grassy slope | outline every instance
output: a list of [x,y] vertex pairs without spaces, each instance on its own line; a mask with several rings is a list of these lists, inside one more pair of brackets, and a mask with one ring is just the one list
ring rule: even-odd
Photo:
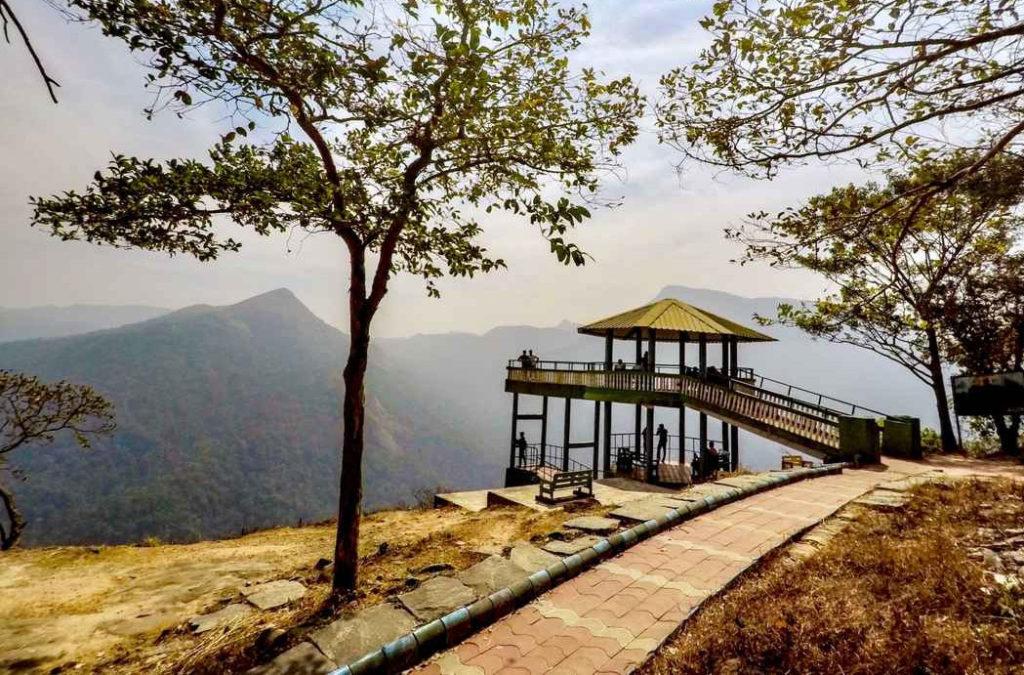
[[717,600],[712,601],[642,669],[643,675],[725,673],[1019,673],[1024,671],[1024,590],[1009,592],[997,587],[968,553],[985,527],[1000,531],[1024,524],[1024,489],[1020,483],[964,481],[950,488],[935,486],[921,487],[906,510],[891,514],[868,513],[832,540],[824,549],[793,570],[776,557]]

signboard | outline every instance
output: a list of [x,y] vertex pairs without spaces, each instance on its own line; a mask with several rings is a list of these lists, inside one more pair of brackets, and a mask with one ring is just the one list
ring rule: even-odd
[[957,415],[966,416],[979,416],[1015,414],[1024,414],[1024,372],[1010,372],[987,375],[965,375],[952,377],[954,408]]

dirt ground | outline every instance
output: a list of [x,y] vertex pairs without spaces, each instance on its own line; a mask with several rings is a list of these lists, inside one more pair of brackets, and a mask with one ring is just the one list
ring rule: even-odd
[[[50,672],[56,667],[77,672],[181,672],[206,669],[208,660],[232,646],[191,635],[183,626],[188,619],[236,599],[244,585],[282,578],[301,579],[311,590],[299,606],[276,612],[259,612],[254,623],[234,635],[244,641],[270,625],[288,628],[316,617],[328,595],[328,580],[314,568],[319,559],[332,557],[334,525],[316,525],[264,531],[235,539],[179,545],[44,548],[14,551],[4,555],[0,567],[0,672]],[[560,510],[543,514],[522,510],[495,510],[475,514],[453,508],[381,512],[365,517],[362,535],[363,572],[357,605],[400,591],[408,578],[427,565],[444,562],[461,569],[514,542],[555,530],[568,515]]]

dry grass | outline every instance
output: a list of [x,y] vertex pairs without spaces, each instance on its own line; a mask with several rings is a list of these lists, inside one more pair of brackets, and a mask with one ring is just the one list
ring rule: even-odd
[[[366,516],[361,534],[360,586],[354,599],[338,604],[330,598],[329,576],[308,566],[276,576],[301,580],[310,589],[305,598],[284,611],[258,613],[241,618],[223,630],[217,630],[203,636],[193,636],[183,625],[144,644],[123,644],[113,657],[96,666],[98,671],[122,673],[187,673],[192,674],[241,672],[265,660],[346,611],[378,603],[403,592],[431,575],[422,571],[427,566],[442,564],[461,571],[492,553],[500,553],[516,541],[538,541],[559,528],[565,520],[580,514],[603,514],[611,509],[594,504],[580,509],[537,512],[521,509],[496,509],[473,514],[459,509],[417,509],[379,512]],[[273,646],[265,644],[259,637],[272,627],[287,631],[287,636]],[[307,527],[323,531],[324,544],[330,544],[333,524]],[[323,547],[322,557],[330,558],[328,546]],[[225,603],[221,602],[207,608],[212,611]]]
[[640,672],[646,674],[726,673],[1023,673],[1024,665],[1024,592],[998,586],[968,554],[980,528],[1009,529],[1024,523],[1024,487],[1020,482],[974,480],[919,488],[905,510],[887,514],[868,512],[829,542],[824,549],[795,569],[785,567],[780,556],[767,561],[759,570],[700,611]]

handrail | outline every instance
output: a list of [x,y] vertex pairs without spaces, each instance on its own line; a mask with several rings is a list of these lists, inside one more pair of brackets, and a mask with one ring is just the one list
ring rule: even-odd
[[771,391],[763,384],[767,382],[788,388],[785,397],[794,398],[792,394],[794,391],[809,394],[817,398],[817,407],[830,409],[842,414],[846,413],[830,406],[825,406],[823,402],[837,403],[850,408],[849,415],[854,416],[858,410],[880,417],[888,417],[885,413],[857,404],[830,396],[768,377],[762,374],[755,373],[751,370],[752,377],[757,381],[757,387],[766,391]]
[[758,422],[768,427],[787,432],[826,446],[838,447],[838,432],[839,414],[835,411],[821,407],[768,390],[764,390],[742,380],[712,377],[709,372],[706,377],[632,370],[608,370],[582,367],[576,370],[543,367],[551,363],[541,362],[538,368],[509,367],[509,378],[521,381],[619,390],[682,395]]

